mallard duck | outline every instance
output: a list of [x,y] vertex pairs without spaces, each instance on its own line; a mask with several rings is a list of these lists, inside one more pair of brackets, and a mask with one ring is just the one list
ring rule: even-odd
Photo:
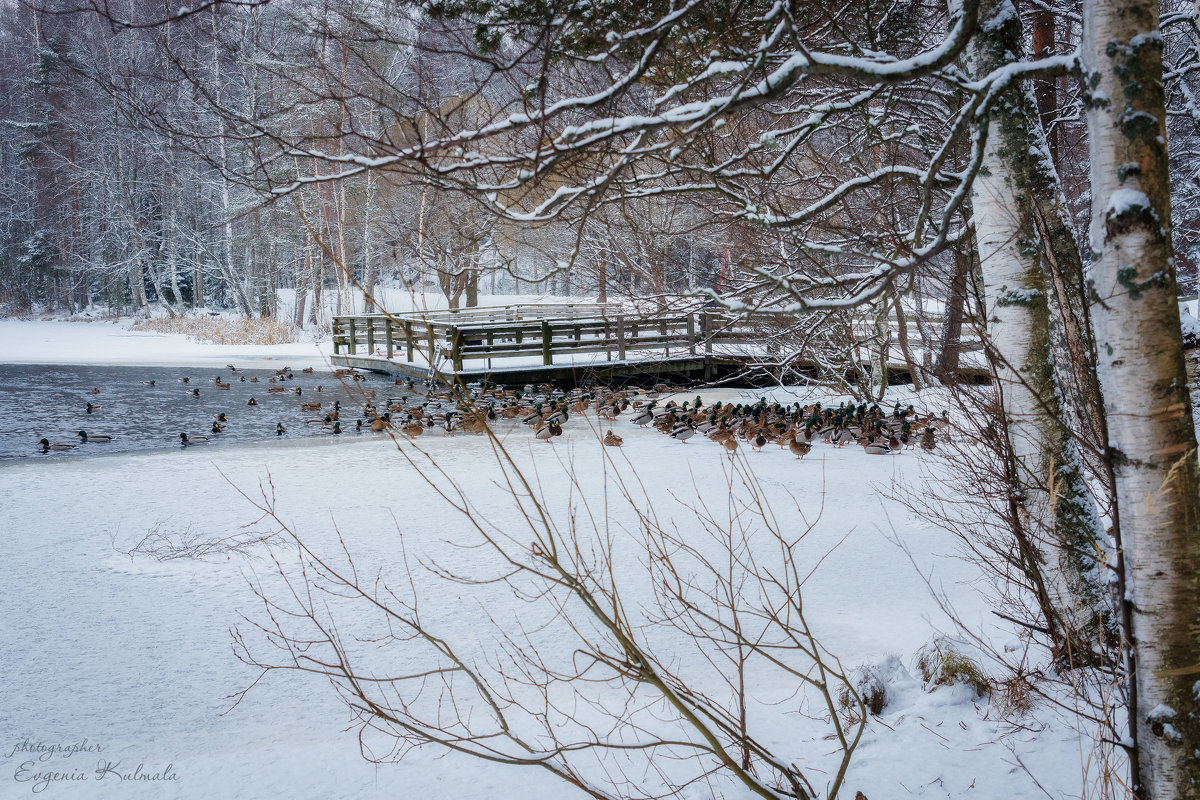
[[247,403],[248,406],[257,406],[258,404],[255,398],[254,397],[250,397]]
[[670,437],[685,444],[689,438],[695,435],[696,430],[690,423],[683,423],[673,428],[669,433]]
[[275,431],[277,436],[283,436],[287,431],[286,427],[280,422],[277,422],[276,429]]
[[253,376],[249,378],[249,382],[253,383],[257,383],[259,380],[257,376]]
[[319,411],[321,408],[321,402],[313,402],[311,403],[302,403],[300,407],[302,411]]
[[623,443],[623,438],[616,435],[610,429],[603,438],[603,446],[620,447]]
[[920,444],[923,449],[927,451],[932,451],[936,448],[935,435],[935,430],[932,426],[926,427],[926,428],[921,437]]
[[643,408],[631,418],[631,422],[641,427],[644,427],[655,419],[654,410],[655,402],[652,402]]
[[223,390],[228,390],[231,388],[231,384],[223,382],[219,382],[215,388]]
[[729,436],[722,441],[721,444],[730,455],[732,457],[736,452],[739,446],[737,439],[733,436]]
[[547,423],[539,427],[535,432],[535,436],[539,441],[548,442],[554,437],[562,433],[561,427],[556,423]]
[[291,391],[298,395],[302,395],[302,387],[297,386],[292,388]]
[[315,371],[313,367],[309,367],[307,368],[303,368],[300,372],[307,374],[311,374]]
[[95,387],[90,390],[89,390],[88,394],[94,395],[98,395],[100,393],[100,389],[97,387]]
[[41,438],[38,443],[42,448],[42,453],[47,453],[53,451],[66,451],[74,449],[77,446],[73,443],[61,442],[52,443],[47,439]]
[[235,366],[231,364],[226,364],[227,368],[233,373],[237,373],[241,370]]
[[112,441],[113,437],[111,435],[103,434],[88,434],[85,430],[81,430],[77,432],[77,434],[83,444],[92,443],[106,443]]
[[390,427],[390,415],[386,412],[381,417],[377,417],[372,420],[370,424],[370,428],[372,432],[381,432]]
[[873,455],[881,455],[890,453],[890,448],[887,442],[881,440],[877,440],[874,435],[870,435],[864,447],[864,451],[868,454]]
[[185,432],[181,432],[177,438],[180,440],[182,446],[186,447],[196,445],[206,444],[209,440],[207,436],[190,436]]
[[153,387],[156,386],[156,380],[150,379],[152,380],[148,380],[142,381],[142,384],[149,387]]
[[274,386],[276,387],[269,387],[267,391],[270,393],[281,393],[287,390],[283,387]]
[[200,397],[200,392],[199,388],[196,388],[192,390],[191,391],[192,396],[197,398]]
[[191,383],[190,382],[190,377],[188,376],[185,376],[178,378],[178,382],[185,384]]
[[342,433],[340,422],[335,420],[332,425],[332,428],[322,428],[328,433],[338,435]]
[[401,429],[404,434],[410,437],[416,437],[422,435],[424,431],[424,425],[417,421],[412,420],[409,418]]
[[102,407],[98,404],[95,404],[88,402],[85,406],[86,413],[91,414]]
[[760,452],[764,446],[769,442],[760,428],[753,439],[753,449]]
[[210,429],[210,433],[214,434],[218,434],[222,433],[226,430],[227,426],[214,420]]
[[800,459],[801,459],[811,451],[811,444],[807,441],[801,440],[794,436],[788,439],[788,449]]

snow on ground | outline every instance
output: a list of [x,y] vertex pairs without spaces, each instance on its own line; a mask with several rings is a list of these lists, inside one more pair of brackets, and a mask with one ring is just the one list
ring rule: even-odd
[[220,345],[195,341],[184,335],[131,330],[127,319],[120,322],[0,319],[0,362],[11,364],[47,364],[161,366],[189,365],[223,368],[225,364],[234,363],[246,368],[276,368],[286,365],[298,369],[308,367],[321,368],[327,364],[327,355],[333,351],[331,342],[298,342],[280,345]]
[[[45,364],[159,366],[223,366],[230,362],[246,368],[270,368],[285,365],[296,368],[327,366],[333,345],[327,336],[315,332],[320,341],[302,341],[281,345],[219,345],[195,341],[184,335],[130,330],[131,318],[114,321],[77,317],[70,319],[0,319],[0,364]],[[388,310],[399,313],[419,309],[443,309],[447,301],[440,295],[418,295],[399,289],[380,289],[380,301]],[[502,305],[515,302],[538,303],[588,302],[587,298],[521,295],[480,296],[481,305]],[[360,295],[353,303],[350,297],[344,298],[347,312],[361,309]],[[294,301],[285,296],[281,301],[281,318],[288,319],[288,303]]]
[[[326,800],[417,797],[465,799],[584,796],[541,771],[499,766],[426,749],[394,766],[365,763],[347,712],[322,679],[271,674],[234,709],[229,698],[257,675],[233,656],[229,628],[262,616],[247,577],[279,591],[269,554],[290,565],[286,548],[259,546],[248,555],[165,562],[117,554],[155,527],[213,538],[235,534],[258,516],[238,489],[253,494],[269,475],[281,515],[318,546],[333,547],[336,525],[363,566],[396,579],[403,549],[480,575],[492,567],[475,543],[467,518],[449,509],[386,437],[367,436],[64,458],[16,460],[0,464],[0,502],[4,508],[5,553],[0,562],[0,672],[0,798],[271,798],[286,793]],[[844,795],[1006,798],[1040,795],[1026,768],[1054,797],[1079,795],[1085,751],[1071,728],[1043,709],[1024,731],[999,722],[994,708],[960,687],[926,692],[914,675],[913,655],[934,633],[953,629],[922,578],[923,572],[954,601],[956,614],[1003,643],[1012,633],[998,628],[978,592],[976,567],[958,558],[955,539],[923,523],[879,492],[937,467],[935,459],[919,451],[885,458],[821,445],[804,462],[777,448],[743,455],[787,532],[798,532],[824,508],[801,550],[805,563],[820,564],[804,588],[807,616],[821,642],[847,665],[898,661],[891,705],[871,724],[852,762]],[[525,427],[513,426],[505,441],[560,520],[586,500],[613,533],[632,609],[650,603],[649,590],[638,582],[639,554],[633,511],[612,493],[613,478],[639,479],[656,515],[694,532],[694,518],[681,503],[702,487],[707,502],[721,503],[729,461],[719,447],[698,438],[685,445],[620,419],[612,426],[626,439],[623,449],[603,451],[587,421],[575,417],[554,445],[535,444]],[[249,359],[239,348],[193,345],[104,324],[0,322],[0,352],[7,361],[14,345],[42,337],[32,348],[49,362],[217,363]],[[428,602],[425,613],[466,649],[485,652],[496,633],[480,623],[488,616],[510,626],[538,621],[539,610],[493,590],[445,585],[418,569],[415,583]],[[520,518],[502,487],[506,475],[482,437],[425,435],[418,442],[496,528],[521,538]],[[752,708],[751,726],[786,757],[826,769],[833,743],[816,737],[823,725],[805,719],[787,686],[757,685],[764,703]],[[158,774],[171,780],[121,783],[112,771],[97,779],[98,761],[119,762],[114,771]],[[40,758],[22,749],[84,742],[86,751]],[[702,393],[706,400],[760,397],[725,389]],[[34,775],[48,770],[78,778],[42,783]],[[916,404],[940,412],[940,398],[926,393]],[[286,358],[274,348],[261,358]],[[828,776],[813,772],[818,788]]]
[[[4,464],[0,470],[9,536],[0,569],[6,623],[0,631],[6,690],[0,726],[0,798],[26,796],[34,787],[15,779],[24,755],[10,752],[20,742],[99,744],[105,758],[159,772],[170,763],[178,782],[119,786],[94,780],[53,783],[40,797],[273,797],[282,790],[328,800],[396,797],[479,798],[582,796],[541,773],[422,751],[396,766],[374,767],[362,761],[345,712],[321,680],[271,675],[231,713],[228,697],[255,677],[231,655],[229,628],[259,610],[243,576],[254,573],[271,584],[270,563],[262,557],[163,563],[117,555],[109,537],[129,544],[156,525],[211,536],[229,535],[256,517],[236,488],[252,492],[269,474],[281,512],[308,538],[329,545],[335,523],[367,565],[381,565],[396,579],[401,537],[409,552],[446,552],[446,542],[469,543],[472,535],[463,518],[445,507],[385,438],[347,438],[329,447],[291,443]],[[950,593],[965,621],[987,625],[988,612],[971,588],[975,569],[951,556],[956,543],[881,499],[874,488],[916,471],[923,455],[869,458],[857,450],[822,447],[802,463],[777,448],[746,456],[785,525],[800,526],[795,503],[813,518],[824,493],[825,513],[805,545],[812,562],[831,551],[805,589],[809,617],[825,645],[850,665],[897,656],[910,673],[913,654],[934,632],[951,628],[895,539]],[[1080,747],[1072,731],[1051,720],[1040,734],[1006,732],[960,687],[926,693],[911,674],[901,672],[895,699],[864,739],[851,768],[848,787],[872,797],[918,796],[1004,798],[1033,795],[1035,785],[1017,764],[1018,756],[1055,795],[1078,793]],[[677,443],[659,433],[616,423],[626,442],[615,463],[628,478],[635,468],[660,514],[686,521],[687,515],[669,496],[722,484],[726,458],[710,442]],[[577,421],[555,445],[534,445],[527,430],[515,430],[508,439],[521,466],[535,470],[552,507],[562,514],[569,494],[562,462],[572,459],[588,501],[600,502],[601,449],[584,423]],[[520,522],[496,484],[502,477],[482,438],[424,436],[419,441],[502,530],[517,530]],[[421,572],[417,581],[436,601],[431,615],[470,644],[481,607],[460,587],[439,586]],[[791,757],[820,761],[831,743],[793,738],[810,727],[797,716],[795,732],[775,721],[762,737]],[[487,612],[500,619],[529,614],[520,602],[489,598]],[[50,763],[73,768],[96,760],[92,753]],[[619,502],[609,512],[612,525],[631,522]],[[460,552],[457,567],[484,569]]]

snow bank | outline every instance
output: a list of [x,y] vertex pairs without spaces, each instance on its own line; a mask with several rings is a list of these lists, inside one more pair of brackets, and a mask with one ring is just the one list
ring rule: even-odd
[[[231,654],[229,627],[262,612],[244,577],[272,583],[272,563],[264,557],[161,563],[119,556],[109,541],[132,542],[156,525],[227,537],[258,516],[237,490],[254,494],[269,475],[281,513],[311,541],[335,547],[335,525],[368,573],[377,567],[396,579],[401,543],[410,555],[439,554],[457,569],[480,557],[466,518],[448,510],[386,438],[349,435],[332,446],[232,447],[1,464],[0,477],[8,536],[0,566],[0,605],[9,611],[0,632],[4,664],[4,713],[0,715],[0,797],[24,796],[29,788],[12,780],[21,756],[8,753],[21,740],[50,743],[89,740],[130,769],[160,770],[169,764],[180,779],[172,784],[57,783],[41,796],[78,798],[267,797],[290,791],[327,800],[416,797],[474,799],[583,796],[538,769],[510,768],[424,750],[397,765],[375,767],[363,761],[347,713],[322,680],[272,674],[231,713],[229,696],[256,676]],[[994,630],[996,622],[971,585],[979,578],[973,565],[953,557],[955,538],[923,524],[876,491],[933,463],[920,451],[886,458],[820,445],[802,462],[776,446],[746,456],[783,524],[796,531],[825,510],[802,544],[817,569],[804,585],[807,615],[821,640],[849,666],[898,658],[905,663],[934,632],[953,628],[919,573],[928,572],[964,621]],[[1027,773],[1013,767],[1014,753],[1055,797],[1080,794],[1079,740],[1052,714],[1017,735],[976,706],[974,697],[953,687],[927,692],[901,668],[888,676],[890,699],[879,724],[872,722],[851,766],[847,796],[861,789],[869,798],[920,794],[1002,800],[1039,794]],[[693,496],[693,486],[722,486],[728,461],[720,447],[697,439],[687,446],[619,419],[613,426],[626,442],[614,456],[625,479],[637,475],[660,516],[687,523],[673,496]],[[583,500],[602,507],[613,484],[602,480],[601,448],[586,422],[574,417],[554,445],[535,444],[525,427],[514,424],[506,442],[559,514]],[[503,489],[504,475],[483,438],[426,436],[417,440],[503,531],[521,530]],[[527,620],[534,609],[516,599],[479,608],[466,586],[430,585],[422,572],[416,580],[438,600],[426,612],[469,647],[481,618]],[[786,723],[762,728],[760,740],[789,757],[820,760],[834,745],[809,735],[804,709],[789,686],[754,686],[777,705],[763,710]],[[627,508],[604,516],[616,536],[639,527]],[[649,588],[631,587],[630,609],[649,599]],[[567,464],[582,478],[577,490],[568,482]]]
[[183,366],[188,365],[221,367],[229,363],[248,368],[276,368],[286,365],[298,369],[306,367],[323,368],[332,349],[332,342],[299,342],[282,345],[218,345],[194,341],[183,335],[129,330],[129,321],[111,322],[55,321],[0,319],[0,363],[17,364],[127,365],[132,366]]

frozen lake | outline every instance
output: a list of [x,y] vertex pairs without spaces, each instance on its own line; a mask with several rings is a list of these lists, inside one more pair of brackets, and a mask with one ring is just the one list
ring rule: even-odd
[[[362,392],[377,391],[376,403],[385,403],[388,396],[402,396],[406,392],[389,377],[367,376],[364,381],[344,380],[329,372],[292,372],[290,380],[276,376],[275,370],[253,369],[237,371],[207,367],[157,367],[0,365],[0,460],[25,457],[73,458],[112,453],[179,447],[178,433],[210,435],[209,449],[230,443],[276,442],[276,422],[286,426],[285,439],[337,438],[304,421],[322,417],[337,401],[343,405],[342,428],[352,436],[362,403],[372,399]],[[37,443],[40,439],[79,444],[79,430],[113,436],[110,443],[93,443],[67,451],[43,454]],[[215,415],[225,413],[229,422],[226,431],[214,437],[210,431]],[[321,412],[302,410],[301,403],[321,403]],[[230,389],[216,389],[215,376],[230,384]],[[85,408],[89,402],[99,407],[90,415]],[[258,405],[247,405],[252,397]]]

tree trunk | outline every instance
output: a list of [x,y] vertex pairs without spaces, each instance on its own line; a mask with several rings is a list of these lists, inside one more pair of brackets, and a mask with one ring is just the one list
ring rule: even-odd
[[877,402],[884,398],[889,381],[888,376],[888,357],[891,339],[889,301],[892,290],[888,290],[881,296],[879,306],[876,310],[873,320],[876,346],[868,348],[870,355],[870,383],[867,396],[870,401]]
[[[1056,78],[1046,78],[1034,81],[1035,100],[1039,118],[1052,158],[1057,158],[1057,126],[1053,125],[1057,115]],[[1040,7],[1035,9],[1032,15],[1032,41],[1034,58],[1039,60],[1052,56],[1055,50],[1055,41],[1056,25],[1053,11]]]
[[1200,797],[1200,601],[1200,476],[1182,346],[1172,245],[1159,6],[1154,0],[1084,0],[1082,53],[1094,94],[1087,98],[1092,193],[1091,245],[1095,258],[1091,271],[1099,375],[1104,398],[1116,492],[1136,664],[1131,715],[1136,748],[1135,796],[1160,800]]
[[969,254],[956,248],[954,252],[954,270],[948,288],[948,295],[939,356],[936,371],[939,378],[943,383],[950,384],[955,382],[959,366],[964,305],[967,297],[969,273],[972,267],[972,260]]
[[479,306],[479,273],[477,269],[471,269],[467,275],[466,290],[466,307],[473,308]]
[[608,298],[607,295],[608,273],[609,259],[607,253],[600,259],[599,266],[599,273],[597,282],[598,302],[602,304],[606,303]]
[[[1097,597],[1085,578],[1089,565],[1080,563],[1081,554],[1094,551],[1096,517],[1082,481],[1078,457],[1062,417],[1054,371],[1050,362],[1051,342],[1045,278],[1039,258],[1031,188],[1036,173],[1048,168],[1038,155],[1047,152],[1032,100],[1020,86],[1011,88],[991,110],[982,130],[986,137],[982,168],[971,189],[978,254],[983,273],[987,335],[1004,422],[1006,471],[1018,485],[1013,534],[1020,543],[1030,543],[1039,563],[1026,563],[1057,657],[1067,658],[1098,631]],[[1001,67],[1022,53],[1022,25],[1006,0],[984,3],[984,25],[972,45],[971,58],[978,73]]]
[[897,322],[897,332],[898,342],[910,374],[910,379],[914,389],[919,390],[923,389],[923,382],[920,373],[920,369],[911,356],[909,345],[907,323],[900,296],[897,296],[894,305]]

